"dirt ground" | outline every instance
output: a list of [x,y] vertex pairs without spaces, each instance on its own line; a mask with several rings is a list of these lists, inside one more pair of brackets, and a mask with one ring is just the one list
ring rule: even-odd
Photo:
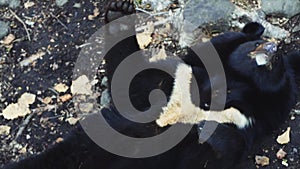
[[[74,64],[80,51],[80,46],[98,29],[103,25],[103,19],[100,15],[96,18],[92,20],[87,19],[89,15],[94,15],[94,8],[104,9],[105,3],[97,0],[91,1],[86,0],[82,1],[70,1],[61,8],[56,6],[54,1],[34,1],[35,5],[27,9],[21,8],[14,10],[15,14],[23,19],[28,15],[27,19],[35,23],[32,27],[28,27],[32,41],[29,41],[24,27],[11,13],[8,9],[4,7],[0,8],[0,17],[9,22],[12,28],[10,33],[17,37],[11,46],[1,46],[0,50],[1,62],[1,81],[0,83],[2,96],[0,106],[1,112],[8,104],[17,102],[18,98],[25,92],[35,94],[37,99],[52,98],[50,105],[55,105],[55,109],[49,111],[44,103],[39,100],[29,107],[31,110],[35,110],[32,117],[23,117],[13,120],[7,120],[1,116],[0,119],[0,125],[6,125],[11,127],[9,135],[1,135],[0,160],[0,166],[9,162],[44,150],[56,143],[57,139],[62,137],[68,133],[74,126],[65,121],[68,117],[72,117],[74,114],[71,101],[59,102],[55,98],[70,93],[70,89],[58,96],[54,89],[55,84],[63,83],[70,87],[72,77]],[[26,66],[19,66],[22,60],[40,52],[45,52],[45,55]],[[22,128],[22,124],[26,125],[22,133],[16,138],[17,133]],[[81,3],[80,8],[72,7],[77,3]],[[26,118],[30,121],[26,124],[24,124]]]
[[[0,135],[1,140],[0,151],[0,168],[8,163],[43,151],[53,145],[62,140],[65,135],[75,127],[67,122],[66,120],[76,116],[73,105],[72,100],[67,99],[62,101],[61,96],[68,96],[70,89],[60,93],[54,90],[55,86],[60,83],[71,86],[72,77],[74,64],[80,51],[80,46],[97,30],[103,25],[103,11],[106,3],[105,0],[75,0],[69,2],[62,7],[57,7],[53,1],[33,1],[35,4],[27,9],[23,7],[11,10],[5,7],[0,7],[0,18],[5,21],[10,22],[10,34],[15,36],[14,41],[6,45],[0,44],[0,91],[1,95],[0,102],[0,109],[1,113],[10,103],[16,103],[22,94],[26,92],[34,94],[37,99],[34,104],[30,105],[31,114],[11,120],[6,119],[0,115],[0,126],[9,126],[10,130],[6,133]],[[248,160],[239,165],[239,168],[252,169],[261,167],[256,165],[254,159],[255,155],[264,155],[270,158],[270,165],[263,167],[272,169],[279,168],[285,168],[296,169],[300,168],[300,120],[299,111],[294,110],[290,117],[282,127],[266,138],[262,139],[260,143],[256,146]],[[281,51],[300,50],[299,31],[289,41],[281,44]],[[277,136],[283,133],[288,127],[291,127],[290,143],[283,145],[279,145],[276,141]],[[281,147],[287,154],[284,160],[276,159],[276,153]],[[32,61],[27,65],[22,64],[25,59],[38,54],[43,55],[38,59]],[[28,39],[26,30],[17,17],[27,21],[27,28],[31,41]],[[282,26],[288,28],[295,21],[292,21]],[[95,9],[99,9],[100,13],[95,13]],[[288,166],[287,168],[282,161],[287,162]],[[22,1],[21,5],[25,5]]]

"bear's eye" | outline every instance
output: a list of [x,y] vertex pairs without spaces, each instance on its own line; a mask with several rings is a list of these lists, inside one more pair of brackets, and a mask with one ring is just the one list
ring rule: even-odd
[[257,42],[255,44],[256,47],[260,46],[260,44],[261,43]]

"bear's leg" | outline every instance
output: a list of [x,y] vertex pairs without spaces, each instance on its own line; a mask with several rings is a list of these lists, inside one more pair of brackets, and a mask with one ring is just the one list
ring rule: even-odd
[[[108,23],[104,26],[106,31],[104,36],[105,50],[107,52],[104,58],[106,62],[106,74],[108,78],[108,83],[110,84],[114,73],[116,69],[123,60],[127,57],[140,49],[136,39],[135,32],[135,22],[134,17],[125,17],[131,14],[135,13],[134,5],[132,0],[113,0],[109,2],[109,3],[106,9],[105,16],[105,22]],[[110,85],[109,88],[110,90]]]

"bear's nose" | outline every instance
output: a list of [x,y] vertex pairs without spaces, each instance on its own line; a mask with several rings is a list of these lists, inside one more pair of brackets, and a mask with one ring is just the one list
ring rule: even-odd
[[277,45],[273,42],[268,42],[263,44],[263,48],[264,48],[267,54],[272,54],[276,52],[277,50]]
[[277,50],[277,45],[273,42],[265,42],[267,43],[263,43],[258,46],[254,51],[256,53],[266,53],[267,55],[274,54]]

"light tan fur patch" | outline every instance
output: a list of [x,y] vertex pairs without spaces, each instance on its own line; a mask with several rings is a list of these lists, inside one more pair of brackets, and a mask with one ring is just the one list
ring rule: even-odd
[[215,121],[219,123],[231,123],[235,124],[238,128],[244,128],[252,123],[252,119],[248,118],[244,115],[237,109],[232,107],[221,111],[206,111],[194,105],[191,100],[190,87],[192,76],[192,70],[190,66],[181,63],[177,67],[175,75],[175,79],[172,93],[169,101],[166,107],[163,108],[163,111],[160,116],[155,122],[161,127],[178,123],[191,124],[197,124],[200,122],[205,120],[210,121]]

